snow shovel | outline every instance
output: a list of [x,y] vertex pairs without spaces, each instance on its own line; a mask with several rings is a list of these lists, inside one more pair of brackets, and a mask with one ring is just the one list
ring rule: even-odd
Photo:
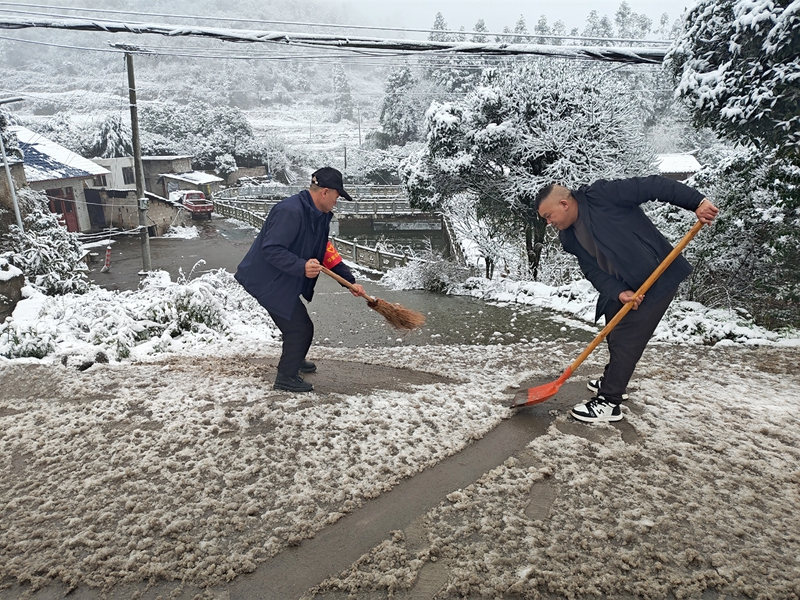
[[[555,395],[563,384],[577,369],[582,363],[631,309],[635,303],[635,299],[623,306],[614,317],[592,341],[578,357],[562,374],[558,379],[550,383],[528,389],[525,396],[511,405],[511,409],[534,405],[543,402]],[[698,221],[641,286],[637,291],[634,298],[638,298],[648,290],[699,231],[703,227],[703,223]],[[520,397],[524,392],[516,394]]]

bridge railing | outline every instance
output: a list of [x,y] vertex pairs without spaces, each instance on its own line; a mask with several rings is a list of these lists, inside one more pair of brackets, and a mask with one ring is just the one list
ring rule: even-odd
[[[406,255],[393,253],[361,245],[337,237],[333,237],[334,244],[342,257],[361,266],[384,272],[392,268],[405,265],[409,259]],[[224,216],[240,220],[258,229],[262,227],[265,217],[264,213],[258,212],[227,202],[216,200],[215,205],[215,212]]]
[[[214,194],[214,199],[226,200],[250,198],[282,199],[294,195],[307,188],[307,186],[285,186],[263,185],[244,185],[240,187],[222,189]],[[382,185],[347,185],[348,193],[357,200],[402,198],[406,195],[402,186]]]

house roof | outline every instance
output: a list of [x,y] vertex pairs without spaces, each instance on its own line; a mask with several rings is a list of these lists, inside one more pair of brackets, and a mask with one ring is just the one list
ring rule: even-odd
[[23,153],[24,170],[28,183],[33,182],[80,178],[87,178],[111,173],[107,169],[24,127],[20,126],[9,126],[8,129],[16,135],[19,146]]
[[221,178],[201,171],[192,171],[178,174],[174,173],[168,173],[160,174],[159,177],[164,177],[181,181],[197,185],[207,184],[225,181]]
[[656,157],[656,165],[661,173],[697,173],[702,167],[693,154],[679,153],[673,154],[661,154]]

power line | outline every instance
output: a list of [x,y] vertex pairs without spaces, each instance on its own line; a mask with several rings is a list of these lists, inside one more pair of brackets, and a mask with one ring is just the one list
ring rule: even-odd
[[[72,7],[59,7],[50,5],[32,4],[13,2],[0,2],[0,6],[17,6],[52,9],[65,11],[128,15],[134,14],[149,17],[162,17],[178,19],[195,19],[201,21],[207,20],[217,22],[221,21],[259,25],[288,25],[302,27],[336,28],[358,30],[387,31],[407,33],[423,33],[440,35],[463,36],[468,35],[486,37],[520,39],[567,39],[579,41],[636,43],[651,44],[671,44],[671,40],[652,40],[621,38],[581,36],[575,36],[564,34],[549,34],[505,32],[497,33],[472,31],[472,32],[449,30],[433,29],[401,28],[397,27],[298,22],[292,21],[247,19],[232,17],[211,17],[199,15],[183,15],[168,13],[152,13],[136,11],[124,11],[107,9]],[[7,10],[7,12],[45,16],[32,11]],[[65,16],[63,15],[46,15],[50,16]]]
[[533,44],[486,44],[401,40],[394,40],[379,38],[345,37],[322,34],[297,33],[179,26],[168,26],[159,24],[105,23],[68,18],[57,21],[6,18],[0,20],[0,29],[48,28],[52,29],[86,31],[99,31],[111,33],[155,34],[173,37],[194,37],[215,39],[232,42],[283,44],[301,47],[317,47],[358,52],[371,51],[388,51],[433,54],[512,56],[536,55],[557,58],[573,58],[626,63],[651,64],[660,63],[666,54],[666,49],[649,47],[620,47],[560,46]]

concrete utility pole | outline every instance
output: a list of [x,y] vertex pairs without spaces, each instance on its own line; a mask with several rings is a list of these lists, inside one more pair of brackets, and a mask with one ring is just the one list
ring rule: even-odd
[[[18,226],[21,232],[24,233],[23,223],[17,200],[13,179],[11,174],[8,160],[4,144],[1,135],[0,138],[0,151],[2,151],[3,160],[13,206]],[[13,97],[15,98],[0,99],[0,104],[22,101],[24,99],[19,97]]]
[[[134,153],[134,160],[136,191],[138,202],[138,208],[139,224],[141,236],[143,271],[151,271],[151,262],[148,231],[147,226],[147,211],[148,201],[145,195],[144,186],[144,175],[139,134],[138,116],[134,70],[133,55],[130,51],[125,53],[129,86],[132,138]],[[126,46],[126,50],[131,48]]]

